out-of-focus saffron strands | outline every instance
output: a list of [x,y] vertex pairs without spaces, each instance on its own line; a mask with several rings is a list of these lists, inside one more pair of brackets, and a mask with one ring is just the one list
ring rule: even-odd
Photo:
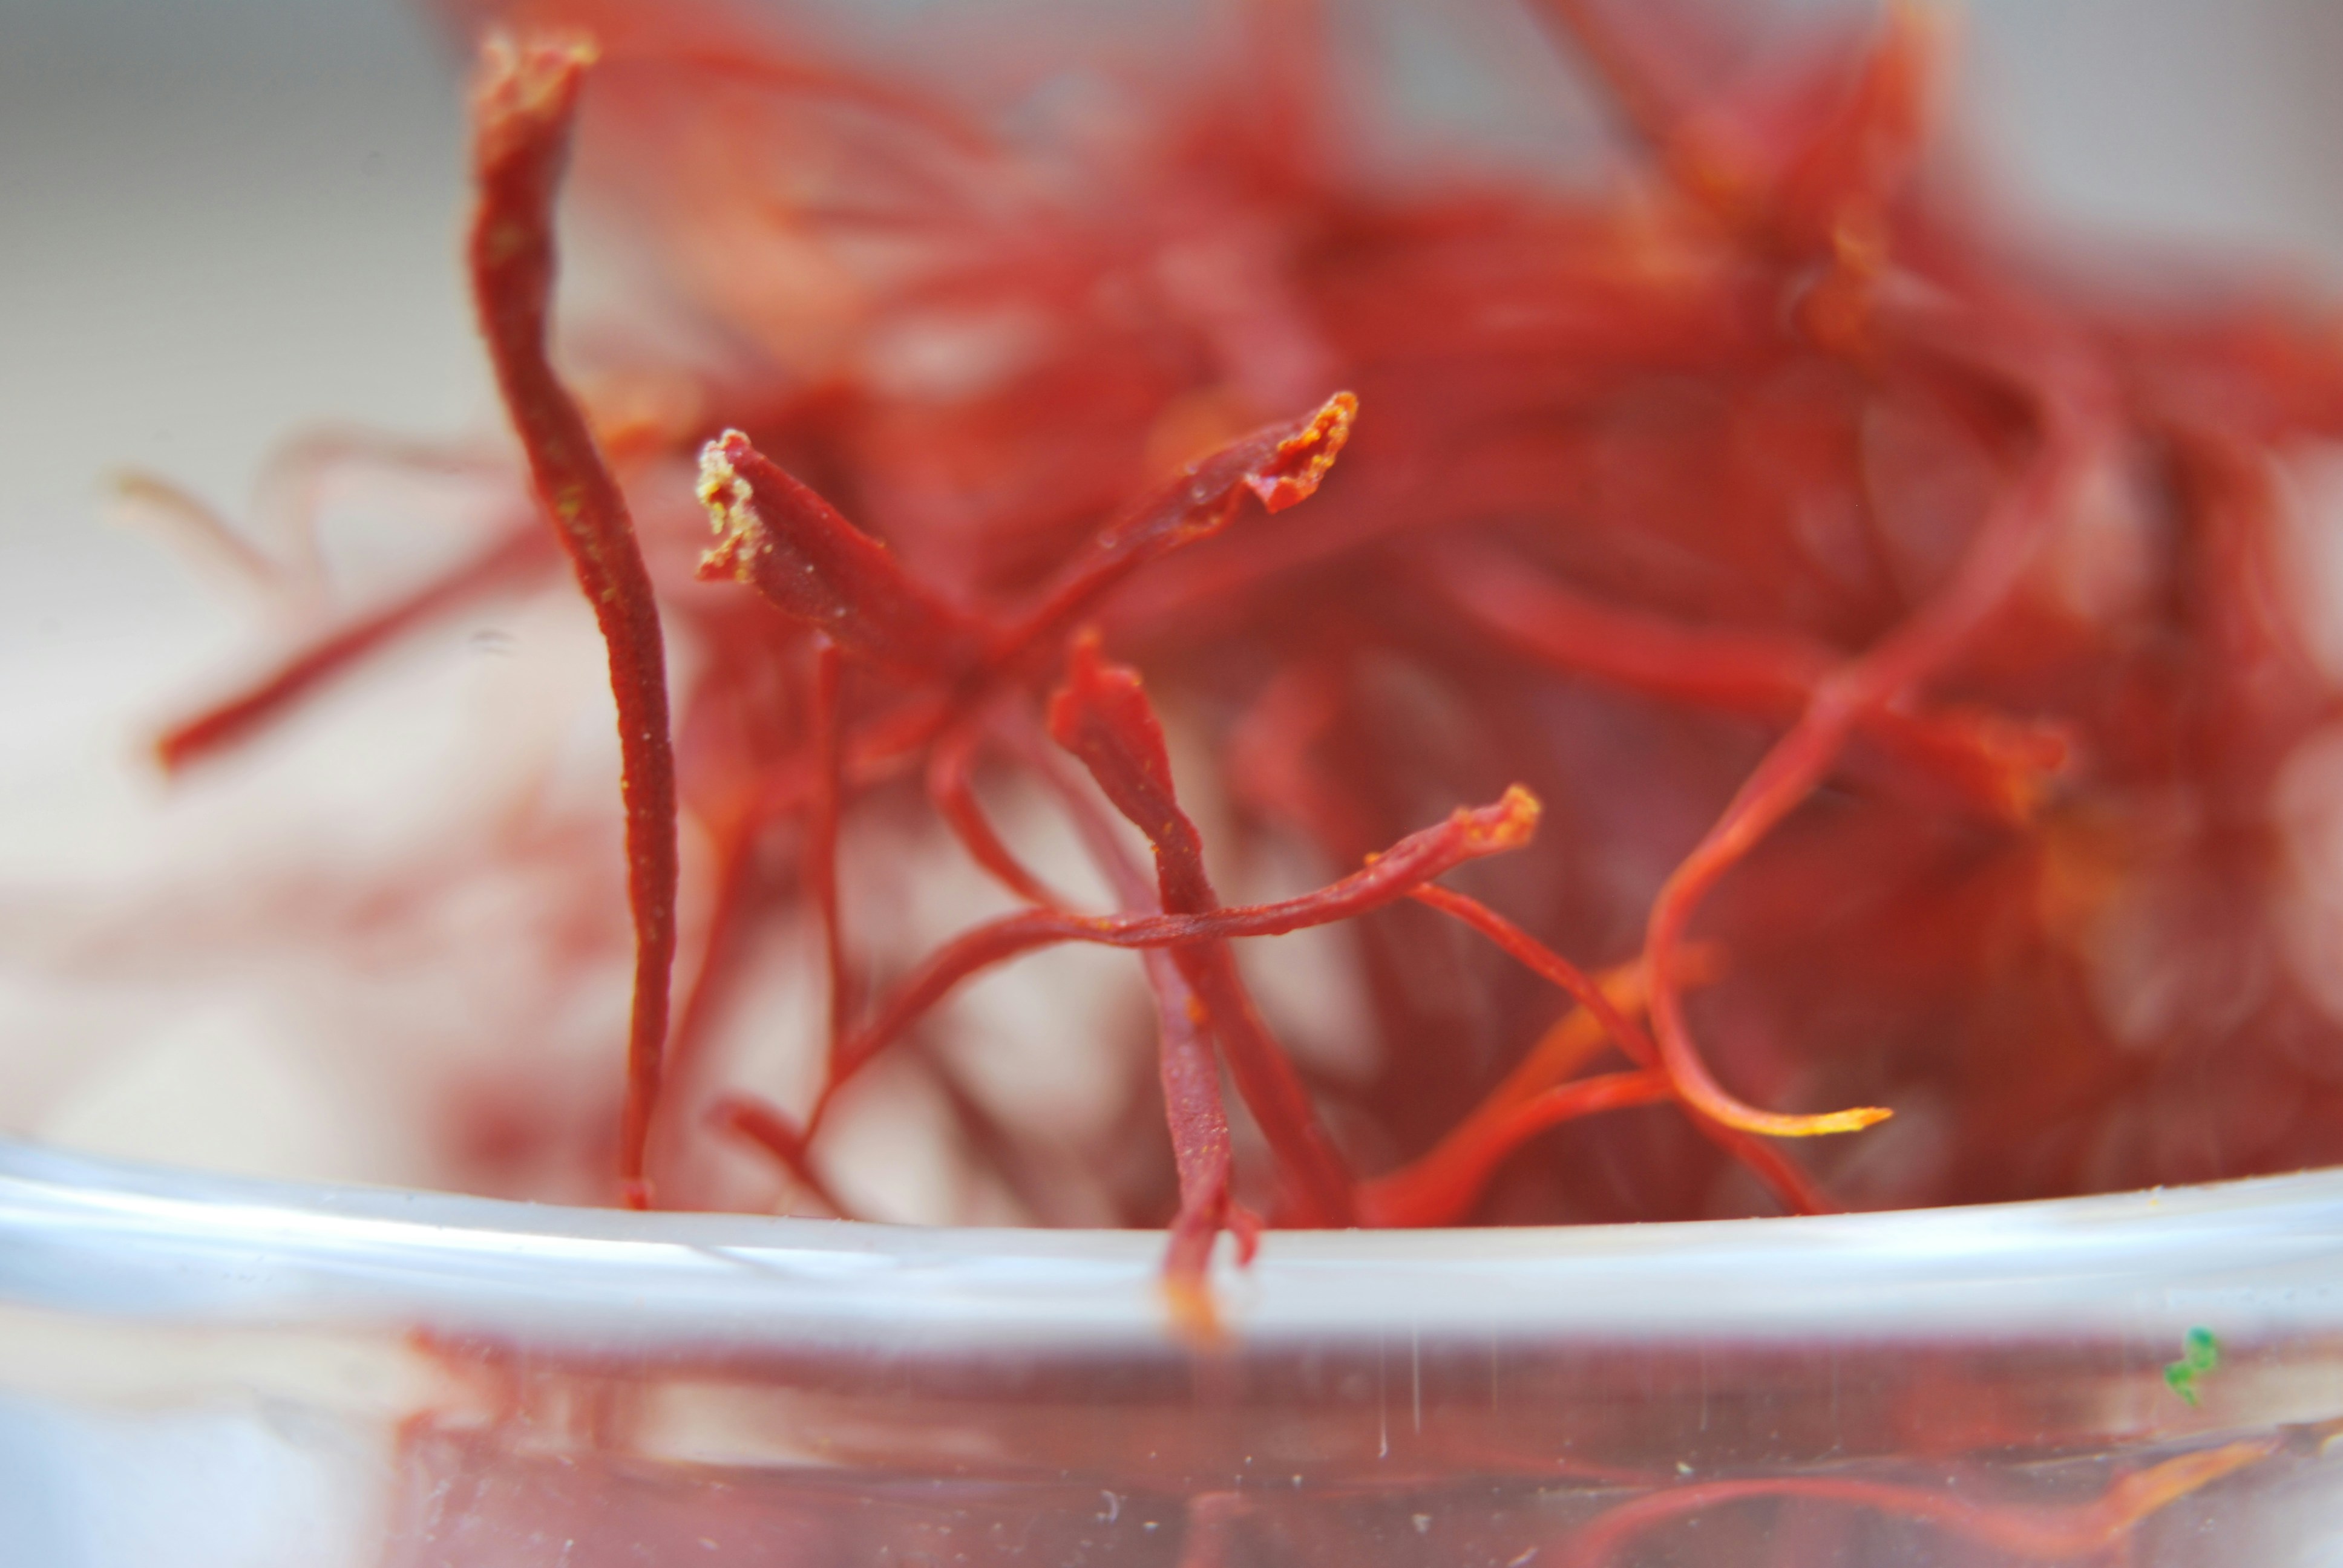
[[[2303,900],[2274,800],[2338,699],[2290,598],[2294,465],[2343,431],[2343,367],[2331,321],[2268,291],[2088,292],[2023,255],[1927,159],[1943,38],[1929,13],[1899,5],[1755,80],[1735,78],[1689,5],[1529,0],[1607,91],[1639,164],[1591,193],[1487,174],[1433,183],[1378,168],[1306,4],[1257,0],[1230,56],[1170,70],[1091,118],[1017,116],[977,69],[950,91],[856,75],[805,42],[787,12],[552,0],[461,11],[489,35],[474,106],[479,207],[469,256],[481,322],[539,509],[599,619],[619,721],[635,960],[617,1172],[630,1203],[853,1206],[830,1134],[852,1102],[927,1089],[951,1107],[960,1171],[1038,1223],[1061,1211],[1167,1227],[1171,1316],[1199,1344],[1222,1333],[1208,1280],[1220,1232],[1248,1257],[1262,1227],[1567,1222],[1967,1202],[2200,1180],[2343,1161],[2343,1021],[2297,960]],[[1130,949],[1139,1029],[1073,1046],[1141,1063],[1094,1124],[1053,1134],[954,1065],[948,1010],[962,989],[1044,948]],[[581,170],[734,353],[721,367],[646,362],[566,391],[546,356],[555,186],[578,116]],[[1715,1483],[1622,1504],[1554,1559],[1591,1564],[1672,1516],[1771,1495],[1909,1515],[2034,1560],[2087,1558],[2159,1506],[2261,1455],[2236,1442],[2137,1473],[2088,1508],[2019,1510],[1865,1482]],[[369,652],[477,597],[550,581],[544,526],[507,535],[416,593],[333,628],[162,743],[174,768],[247,742]],[[734,1043],[765,1027],[739,1000],[789,933],[808,934],[826,1019],[809,1087],[739,1067]],[[963,856],[1007,897],[924,952],[890,937],[912,884]],[[1309,929],[1322,1007],[1264,984],[1246,944]],[[1151,1161],[1128,1151],[1139,1116],[1169,1126]]]

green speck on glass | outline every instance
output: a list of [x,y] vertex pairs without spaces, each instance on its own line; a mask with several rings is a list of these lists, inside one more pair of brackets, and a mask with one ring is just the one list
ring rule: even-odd
[[2216,1337],[2207,1328],[2191,1328],[2184,1337],[2183,1356],[2164,1368],[2165,1382],[2171,1390],[2193,1407],[2201,1402],[2197,1382],[2217,1366],[2219,1360],[2219,1347]]

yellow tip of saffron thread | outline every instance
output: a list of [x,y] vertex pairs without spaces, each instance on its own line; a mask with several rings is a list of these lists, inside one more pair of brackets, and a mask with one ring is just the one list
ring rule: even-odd
[[1895,1114],[1892,1109],[1882,1107],[1860,1107],[1825,1114],[1782,1119],[1795,1126],[1779,1129],[1770,1127],[1759,1130],[1781,1136],[1799,1137],[1828,1135],[1859,1131],[1889,1119]]
[[477,97],[482,106],[496,115],[542,121],[564,114],[578,75],[597,63],[600,50],[591,35],[569,30],[530,30],[517,35],[499,29],[485,38],[480,48]]
[[[1543,814],[1542,801],[1523,785],[1511,785],[1496,803],[1485,808],[1458,808],[1452,815],[1451,823],[1462,829],[1472,848],[1506,849],[1521,848],[1531,841]],[[1367,862],[1372,865],[1377,857],[1370,856]]]
[[1273,457],[1245,482],[1271,513],[1279,512],[1312,496],[1345,445],[1357,415],[1358,400],[1354,394],[1345,391],[1333,394],[1302,430],[1280,443]]
[[1497,803],[1500,814],[1499,822],[1493,835],[1510,843],[1526,843],[1534,834],[1543,814],[1543,805],[1539,799],[1525,786],[1514,784],[1508,787]]
[[746,579],[749,570],[746,545],[756,521],[752,493],[734,466],[729,448],[734,442],[745,442],[746,437],[738,431],[729,430],[702,447],[696,497],[708,512],[719,542],[703,555],[696,574],[700,580]]
[[1209,1282],[1201,1278],[1166,1277],[1160,1282],[1174,1336],[1192,1348],[1208,1351],[1227,1343],[1228,1331],[1218,1312]]

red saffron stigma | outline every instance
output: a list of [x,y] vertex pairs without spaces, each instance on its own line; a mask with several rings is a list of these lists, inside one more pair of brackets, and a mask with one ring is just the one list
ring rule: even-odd
[[[1167,1307],[1194,1341],[1222,1332],[1213,1266],[1271,1227],[1665,1220],[2039,1197],[2343,1162],[2343,1031],[2318,861],[2343,684],[2323,666],[2293,586],[2309,467],[2343,434],[2343,362],[2327,308],[2253,282],[2134,297],[2046,265],[1936,165],[1943,30],[1908,5],[1755,68],[1691,5],[1532,0],[1622,133],[1603,178],[1407,174],[1377,148],[1413,131],[1345,75],[1339,14],[1259,0],[1233,38],[1120,75],[1112,115],[1034,113],[1026,39],[954,58],[947,85],[846,67],[780,8],[482,1],[465,17],[536,29],[490,36],[475,95],[473,294],[528,478],[498,494],[503,529],[419,588],[367,598],[158,744],[171,771],[250,744],[367,661],[497,596],[551,594],[558,542],[601,628],[619,730],[633,988],[617,1153],[627,1202],[668,1204],[1162,1227]],[[565,383],[549,360],[554,204],[576,131],[578,170],[716,347],[612,350]],[[505,985],[531,1029],[618,971],[614,899],[567,906]],[[890,1116],[931,1131],[934,1188],[894,1211],[852,1151]],[[588,884],[595,819],[483,838],[484,851]],[[1596,1542],[1773,1493],[1683,1491],[1623,1503]],[[2000,1543],[2099,1541],[2072,1519],[2029,1537],[1992,1509],[1936,1523]],[[183,529],[248,578],[277,568],[211,518]],[[547,1141],[607,1162],[608,1143],[546,1110]],[[1808,1500],[1915,1512],[1889,1492]]]
[[493,36],[484,47],[474,93],[474,164],[478,196],[468,248],[476,306],[505,405],[528,460],[536,494],[568,556],[607,644],[621,749],[629,900],[637,947],[618,1173],[627,1207],[650,1205],[646,1153],[659,1094],[666,1038],[678,886],[677,807],[663,638],[658,604],[623,496],[579,410],[551,367],[545,347],[554,278],[553,205],[568,147],[579,84],[595,51],[578,41],[534,35],[517,40]]
[[[156,744],[171,774],[249,747],[373,661],[489,606],[591,607],[616,710],[621,793],[581,789],[499,709],[449,804],[468,829],[361,889],[341,924],[447,979],[421,1141],[443,1184],[560,1201],[610,1191],[628,1205],[1157,1231],[1159,1312],[1191,1349],[1244,1329],[1232,1274],[1278,1229],[1703,1220],[2042,1198],[2343,1164],[2343,986],[2337,983],[2343,684],[2298,581],[2343,421],[2336,310],[2251,276],[2127,293],[2016,233],[1936,153],[1946,41],[1931,11],[1902,3],[1755,51],[1685,0],[1527,0],[1618,133],[1591,178],[1427,140],[1339,9],[1243,0],[1229,33],[1057,76],[1051,38],[964,31],[943,60],[892,39],[884,70],[850,69],[789,4],[448,0],[485,38],[474,92],[469,284],[522,465],[472,465],[497,527],[420,587],[366,588]],[[1872,1450],[1895,1464],[1841,1469],[1834,1381],[1828,1471],[1711,1473],[1470,1450],[1453,1411],[1412,1409],[1411,1449],[1309,1483],[1373,1507],[1293,1512],[1296,1561],[1422,1553],[1598,1568],[1679,1543],[1766,1562],[1881,1526],[2001,1561],[2122,1555],[2154,1513],[2278,1452],[2229,1432],[2049,1479],[1953,1486],[1917,1432],[2007,1455],[2037,1452],[2032,1391],[1939,1420],[1926,1371]],[[578,186],[627,229],[684,341],[552,345],[556,207],[575,147]],[[1183,1475],[1134,1551],[1202,1564],[1270,1548],[1283,1476],[1230,1478],[1169,1443],[1132,1473]],[[166,484],[140,482],[179,538],[289,605],[323,598],[316,551],[262,549]],[[1534,1496],[1465,1549],[1383,1508],[1452,1460]],[[1183,1418],[1209,1427],[1244,1362],[1200,1355]],[[253,859],[256,908],[308,911],[321,885]],[[619,980],[630,979],[625,1069],[578,1089],[574,1066],[615,1036]],[[575,1399],[580,1427],[622,1449],[627,1405],[608,1389]],[[2096,1370],[2095,1410],[2139,1380]]]

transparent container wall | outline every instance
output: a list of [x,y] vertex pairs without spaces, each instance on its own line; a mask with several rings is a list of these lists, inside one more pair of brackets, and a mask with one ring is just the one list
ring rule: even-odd
[[2133,1568],[2343,1563],[2343,1174],[1993,1209],[1605,1230],[1272,1235],[1253,1269],[1220,1278],[1228,1336],[1203,1349],[1171,1338],[1154,1287],[1159,1238],[1131,1233],[921,1231],[814,1221],[556,1210],[421,1194],[277,1185],[129,1167],[0,1144],[0,1559],[31,1565],[583,1568],[620,1564],[1584,1565],[2124,1563]]

